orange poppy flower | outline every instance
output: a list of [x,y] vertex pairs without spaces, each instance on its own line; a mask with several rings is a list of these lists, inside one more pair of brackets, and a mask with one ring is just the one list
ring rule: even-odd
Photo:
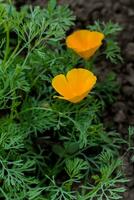
[[104,34],[99,32],[86,30],[78,30],[80,31],[76,31],[70,35],[66,38],[66,43],[67,47],[72,49],[79,55],[85,59],[89,59],[97,50],[102,44],[102,40],[104,39]]
[[90,71],[82,68],[74,68],[67,73],[66,78],[64,74],[60,74],[54,77],[52,81],[52,84],[53,88],[62,96],[55,96],[58,97],[58,98],[67,100],[73,103],[75,103],[79,102],[86,97],[95,84],[97,79],[95,75]]

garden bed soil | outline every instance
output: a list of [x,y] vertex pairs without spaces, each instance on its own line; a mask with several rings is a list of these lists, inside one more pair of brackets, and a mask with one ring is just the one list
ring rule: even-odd
[[[99,69],[100,67],[100,75],[106,74],[112,71],[116,73],[118,82],[120,86],[120,91],[116,98],[116,102],[112,105],[108,106],[104,114],[103,119],[106,126],[113,124],[117,131],[121,133],[124,139],[128,137],[128,129],[129,125],[134,126],[134,33],[134,0],[73,0],[58,0],[58,4],[68,4],[74,12],[77,17],[77,27],[85,28],[86,25],[93,24],[94,21],[97,20],[108,22],[110,20],[113,22],[119,23],[123,28],[123,30],[119,36],[118,41],[120,45],[124,62],[123,64],[113,65],[115,64],[110,64],[106,61],[100,64]],[[125,154],[124,161],[124,169],[127,176],[130,180],[130,182],[126,184],[127,191],[124,194],[123,200],[134,200],[134,166],[130,158],[132,157],[128,154]],[[44,6],[47,2],[46,0],[28,1],[20,0],[16,2],[19,6],[24,3],[31,3],[35,5],[39,5]]]

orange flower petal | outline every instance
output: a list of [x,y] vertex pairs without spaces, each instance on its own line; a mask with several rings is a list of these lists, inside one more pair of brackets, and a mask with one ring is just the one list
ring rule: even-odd
[[71,70],[67,73],[67,77],[66,75],[69,84],[72,89],[77,96],[78,94],[78,96],[86,91],[91,89],[94,85],[96,82],[96,76],[94,76],[94,75],[91,71],[81,68],[75,68]]
[[88,91],[84,93],[79,96],[77,96],[70,98],[59,96],[54,96],[54,98],[64,99],[65,100],[69,101],[73,103],[77,103],[84,99],[88,94],[90,92]]
[[55,76],[52,81],[52,85],[53,87],[60,95],[65,96],[69,98],[72,96],[72,92],[70,86],[68,84],[66,77],[62,74]]
[[104,34],[99,32],[86,30],[80,30],[73,33],[69,36],[66,39],[66,44],[68,47],[69,48],[73,49],[75,52],[85,59],[87,59],[91,57],[101,45],[104,38]]
[[84,99],[86,96],[87,98],[87,96],[89,92],[89,90],[79,96],[74,97],[74,98],[69,99],[67,100],[73,103],[77,103]]
[[80,51],[82,52],[77,51],[77,53],[78,55],[86,60],[87,60],[95,54],[95,53],[101,45],[100,45],[96,47],[85,51]]
[[85,98],[93,87],[96,82],[96,77],[93,73],[88,70],[81,68],[74,68],[68,72],[66,77],[62,74],[58,75],[52,79],[52,85],[57,92],[63,96],[54,96],[60,99],[64,99],[74,103],[76,103],[80,101]]

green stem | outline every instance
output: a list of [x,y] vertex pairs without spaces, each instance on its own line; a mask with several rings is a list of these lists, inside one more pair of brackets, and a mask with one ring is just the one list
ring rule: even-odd
[[18,50],[21,42],[19,40],[18,43],[13,52],[10,56],[8,60],[7,61],[4,66],[5,68],[6,71],[8,67],[11,63],[11,61],[12,61],[14,56]]
[[14,98],[16,95],[14,90],[13,95],[12,103],[11,107],[10,120],[13,121],[14,117],[15,116],[17,115],[14,115],[18,112],[15,112],[15,98]]
[[5,54],[3,62],[4,65],[6,61],[9,53],[9,41],[10,43],[9,34],[9,30],[8,23],[5,28],[6,32],[6,45]]
[[10,57],[6,64],[8,68],[9,63],[10,64],[12,64],[13,60],[22,52],[27,45],[29,43],[27,43],[17,52],[19,46],[21,42],[19,42],[15,50],[11,56]]

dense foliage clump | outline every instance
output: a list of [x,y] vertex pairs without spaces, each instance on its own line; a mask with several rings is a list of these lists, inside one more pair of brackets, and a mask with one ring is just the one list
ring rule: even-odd
[[121,173],[119,154],[120,143],[123,142],[118,133],[111,131],[107,132],[104,127],[101,121],[101,117],[106,102],[112,103],[114,99],[113,96],[117,91],[117,86],[115,82],[115,77],[112,73],[104,80],[100,82],[99,78],[96,86],[92,92],[84,100],[77,104],[70,103],[63,100],[53,98],[55,93],[51,85],[52,78],[58,74],[65,73],[74,67],[83,66],[97,74],[97,64],[101,58],[104,59],[104,55],[114,63],[121,59],[120,50],[115,39],[115,35],[121,29],[118,25],[110,23],[107,24],[96,22],[95,25],[89,26],[90,30],[94,30],[103,32],[105,36],[105,45],[89,60],[83,60],[71,50],[66,48],[64,40],[68,30],[74,25],[75,18],[67,6],[56,6],[55,1],[51,0],[45,10],[38,7],[22,7],[19,12],[12,4],[0,3],[0,109],[0,199],[13,200],[86,200],[119,199],[121,193],[124,189],[121,185],[125,180]]

